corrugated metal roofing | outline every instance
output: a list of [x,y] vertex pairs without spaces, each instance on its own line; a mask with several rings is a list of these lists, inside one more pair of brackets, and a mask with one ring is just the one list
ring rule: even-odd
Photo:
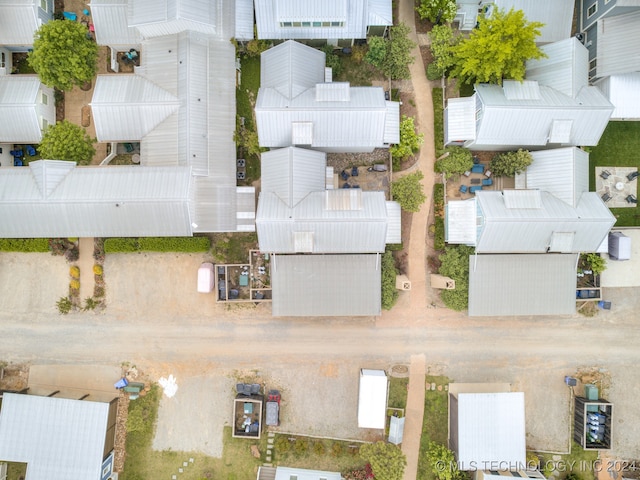
[[13,46],[33,46],[34,34],[39,27],[38,12],[39,1],[30,0],[27,2],[4,2],[0,3],[0,45]]
[[386,204],[388,221],[387,222],[387,233],[385,242],[388,244],[398,244],[402,243],[401,230],[401,207],[396,201],[387,201]]
[[262,153],[261,158],[261,191],[267,193],[273,193],[289,207],[293,207],[310,193],[316,191],[321,191],[325,189],[325,179],[326,153],[293,147],[281,149],[277,149]]
[[140,140],[169,116],[177,111],[180,105],[178,98],[146,79],[138,75],[98,75],[91,104],[98,141],[116,141]]
[[476,95],[469,97],[452,98],[448,99],[444,114],[445,118],[445,144],[469,140],[475,140],[476,136]]
[[476,222],[477,216],[477,207],[475,198],[458,201],[453,200],[448,202],[445,207],[445,240],[447,243],[456,244],[475,245],[477,232]]
[[615,218],[596,193],[592,192],[583,193],[576,208],[555,197],[550,192],[540,192],[541,208],[507,208],[506,202],[507,192],[514,198],[515,192],[524,192],[516,190],[501,192],[482,191],[476,193],[479,210],[483,222],[479,229],[476,249],[478,253],[544,253],[548,250],[553,232],[575,232],[574,252],[595,252],[615,222]]
[[388,380],[384,370],[379,370],[361,369],[359,381],[358,414],[358,427],[363,428],[384,429],[386,424],[386,412],[388,389]]
[[571,97],[575,97],[581,88],[588,85],[589,54],[587,48],[579,41],[574,36],[548,45],[544,45],[541,49],[548,57],[535,60],[529,60],[526,65],[526,79],[538,81],[540,85],[551,87]]
[[269,49],[261,54],[261,90],[273,88],[285,98],[290,100],[324,80],[325,56],[324,52],[291,40]]
[[[0,77],[0,142],[17,143],[39,143],[42,138],[39,113],[41,83],[38,77],[29,75],[9,75]],[[50,93],[50,105],[42,107],[50,111],[50,114],[46,115],[48,121],[55,120],[55,108],[51,89],[47,89]]]
[[388,0],[367,0],[368,12],[368,26],[393,26],[392,3]]
[[[200,0],[137,0],[129,2],[128,14],[130,26],[136,26],[144,37],[152,37],[179,33],[189,30],[214,35],[218,32],[216,27],[221,13],[222,1]],[[235,23],[235,17],[231,21],[232,28]]]
[[0,170],[0,236],[4,238],[95,236],[154,236],[191,235],[191,229],[188,204],[189,196],[190,171],[188,167],[144,167],[134,166],[78,167],[70,168],[57,161],[35,161],[26,168]]
[[569,315],[575,313],[576,270],[578,254],[521,254],[517,255],[481,255],[469,257],[469,316],[550,315]]
[[640,72],[631,73],[609,76],[597,83],[597,86],[614,106],[614,111],[611,118],[617,120],[640,120]]
[[379,254],[369,255],[273,255],[271,262],[271,281],[273,289],[272,315],[277,316],[366,316],[381,315],[381,262]]
[[573,120],[569,120],[553,119],[551,126],[551,130],[549,136],[549,143],[558,144],[566,144],[570,142],[572,137]]
[[256,203],[256,198],[255,187],[244,186],[242,187],[236,187],[236,230],[240,232],[255,232]]
[[363,206],[362,194],[362,190],[358,188],[354,189],[348,188],[350,189],[342,189],[326,190],[324,191],[325,199],[325,209],[333,211],[347,211],[362,210]]
[[541,43],[555,42],[566,38],[570,36],[571,32],[574,8],[574,0],[554,0],[550,2],[542,2],[539,0],[493,0],[498,7],[507,11],[512,8],[515,10],[522,10],[525,14],[527,21],[537,21],[544,24],[540,29],[540,36],[536,38],[536,42]]
[[385,117],[385,125],[383,139],[384,144],[400,144],[400,103],[398,102],[386,101],[386,105],[387,109]]
[[640,10],[629,14],[601,18],[597,24],[597,58],[596,73],[597,77],[640,71],[640,54],[638,50],[640,43]]
[[459,468],[463,470],[471,470],[485,465],[498,464],[503,461],[508,465],[526,465],[526,444],[524,392],[503,392],[501,393],[458,393],[457,398],[458,442],[457,461],[461,464]]
[[291,139],[291,143],[294,145],[313,145],[313,122],[292,122]]
[[502,192],[505,208],[510,209],[538,209],[542,208],[542,203],[541,192],[538,190],[506,190]]
[[115,47],[124,50],[128,48],[133,48],[140,44],[140,37],[136,28],[129,26],[128,13],[128,0],[92,0],[89,6],[91,10],[91,17],[95,29],[96,41],[99,45],[106,45]]
[[506,100],[541,100],[540,91],[538,81],[526,80],[521,82],[512,80],[503,80],[503,89]]
[[0,418],[0,456],[4,461],[28,463],[28,480],[84,480],[101,478],[101,470],[109,410],[109,404],[96,402],[5,393],[2,402],[2,414]]
[[235,0],[235,37],[237,40],[244,41],[252,40],[254,37],[254,19],[253,0]]
[[332,82],[330,83],[319,83],[315,85],[315,94],[316,92],[315,100],[318,102],[329,101],[333,102],[338,101],[350,101],[350,86],[349,82]]
[[296,468],[280,467],[276,467],[276,473],[275,480],[291,480],[291,476],[295,476],[299,480],[319,480],[323,479],[328,480],[341,480],[341,476],[339,472],[332,472],[313,470]]
[[314,232],[314,253],[371,253],[384,251],[387,233],[387,214],[386,203],[383,192],[362,192],[362,210],[326,210],[326,192],[331,192],[335,190],[323,190],[309,194],[293,208],[290,208],[273,193],[261,192],[259,200],[256,223],[261,251],[277,253],[296,253],[293,240],[294,232],[303,231]]

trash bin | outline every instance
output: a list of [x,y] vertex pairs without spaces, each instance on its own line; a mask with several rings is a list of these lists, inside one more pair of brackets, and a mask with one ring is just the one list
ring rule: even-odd
[[126,387],[128,384],[129,383],[127,379],[123,377],[124,378],[122,378],[114,384],[114,386],[116,389],[120,389]]
[[592,384],[589,384],[585,385],[585,397],[590,401],[597,401],[599,398],[599,392],[597,386],[596,386]]

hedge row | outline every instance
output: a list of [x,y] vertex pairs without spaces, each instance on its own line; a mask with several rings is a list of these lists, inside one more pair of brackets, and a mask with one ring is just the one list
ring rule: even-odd
[[210,241],[208,237],[143,237],[139,238],[109,238],[104,241],[104,248],[106,253],[128,253],[141,251],[160,252],[179,252],[190,253],[207,252],[210,248]]
[[21,252],[50,252],[49,244],[49,240],[45,238],[27,238],[25,239],[0,239],[0,251]]

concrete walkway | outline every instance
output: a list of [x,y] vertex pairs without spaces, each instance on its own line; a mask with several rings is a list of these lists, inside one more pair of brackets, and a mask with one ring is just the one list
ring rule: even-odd
[[420,451],[420,444],[424,412],[425,392],[425,382],[426,362],[424,354],[411,356],[409,384],[407,402],[405,416],[405,427],[403,437],[402,450],[406,457],[407,463],[404,475],[404,480],[415,480],[417,476],[418,462]]
[[79,238],[79,257],[77,264],[80,270],[80,300],[84,305],[84,300],[89,297],[93,297],[95,279],[93,271],[94,261],[93,255],[94,251],[94,239],[92,238]]

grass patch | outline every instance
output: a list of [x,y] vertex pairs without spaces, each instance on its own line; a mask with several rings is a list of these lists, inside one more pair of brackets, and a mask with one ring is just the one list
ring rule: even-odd
[[406,407],[407,398],[408,390],[407,392],[409,378],[402,378],[390,377],[389,387],[388,406],[390,408],[400,408],[405,409]]
[[249,250],[258,248],[257,233],[220,233],[211,235],[213,248],[212,250],[216,263],[231,264],[245,264],[249,262]]
[[[257,132],[257,128],[254,120],[254,109],[260,84],[260,56],[250,57],[246,55],[241,55],[241,82],[236,91],[236,101],[237,115],[244,118],[244,128],[253,132]],[[260,159],[258,155],[250,155],[246,152],[238,151],[238,158],[244,158],[246,162],[245,184],[250,184],[254,181],[260,178]]]
[[26,477],[27,467],[26,463],[11,462],[7,462],[7,475],[6,480],[18,480]]
[[[592,148],[590,155],[589,183],[590,191],[595,191],[595,167],[618,166],[623,167],[640,167],[640,157],[636,154],[640,149],[640,122],[610,121],[603,134],[598,145]],[[617,219],[616,226],[640,226],[640,206],[628,208],[610,208]]]
[[342,66],[342,70],[334,81],[349,82],[353,86],[371,86],[373,80],[384,81],[385,77],[374,67],[370,64],[364,61],[358,63],[353,56],[345,55],[340,55]]
[[114,157],[109,163],[109,165],[133,165],[132,159],[132,155],[128,154],[119,154]]
[[[429,443],[433,441],[447,446],[448,426],[448,393],[443,387],[442,391],[434,390],[429,390],[425,392],[425,405],[419,456],[417,476],[418,480],[435,480],[436,478],[428,463],[426,455]],[[425,383],[434,383],[437,385],[445,385],[449,384],[449,378],[442,376],[426,376]]]
[[318,470],[346,472],[364,467],[365,463],[359,456],[359,448],[360,444],[334,440],[304,437],[295,437],[287,435],[276,435],[274,443],[274,459],[277,464],[295,468],[302,468]]
[[572,474],[580,480],[594,480],[596,475],[592,468],[595,462],[598,458],[598,453],[595,451],[586,451],[580,447],[577,443],[572,442],[571,453],[568,455],[561,455],[561,461],[553,461],[552,454],[537,454],[541,462],[541,471],[547,478],[555,471],[560,471],[559,467],[566,468],[567,472],[560,472],[559,479],[561,480],[566,478],[568,474]]
[[434,115],[434,139],[436,156],[440,156],[444,150],[444,121],[443,96],[443,88],[432,88],[432,95]]

